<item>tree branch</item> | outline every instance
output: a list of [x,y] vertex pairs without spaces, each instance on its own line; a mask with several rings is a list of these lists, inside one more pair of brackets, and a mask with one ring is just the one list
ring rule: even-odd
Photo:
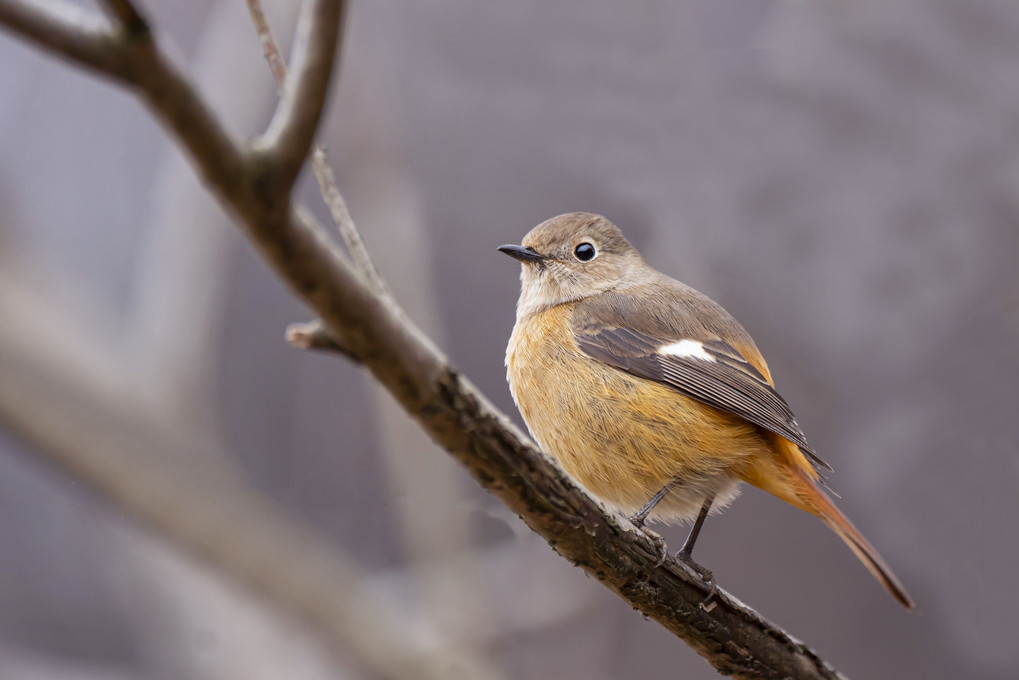
[[[189,82],[163,55],[148,32],[132,35],[112,30],[93,17],[57,0],[0,0],[0,25],[44,49],[144,92],[143,98],[155,114],[191,150],[193,166],[207,182],[215,175],[220,198],[229,202],[251,201],[252,185],[251,176],[256,171],[255,164],[244,160],[240,149]],[[132,19],[127,0],[109,0],[117,7],[116,16]]]
[[57,0],[3,0],[0,4],[0,25],[4,25],[13,33],[36,43],[41,47],[73,62],[110,75],[120,74],[123,67],[123,52],[117,36],[108,25],[76,7]]
[[282,95],[287,72],[286,65],[274,35],[269,24],[260,0],[246,0],[246,2],[253,25],[262,45],[264,56],[270,67],[272,74],[277,86],[277,92]]
[[148,33],[148,24],[137,9],[130,0],[103,0],[109,11],[127,33],[137,35],[144,35]]
[[[372,259],[363,240],[350,215],[345,202],[338,188],[332,171],[322,147],[315,143],[312,150],[311,157],[312,167],[319,185],[321,195],[352,259],[360,272],[364,275],[370,285],[380,294],[387,294],[387,288]],[[287,69],[277,42],[269,24],[260,0],[246,0],[255,30],[263,47],[264,54],[277,85],[278,91],[282,93],[287,74]],[[337,54],[342,50],[337,47]]]
[[284,82],[283,95],[266,133],[252,145],[257,153],[264,154],[269,181],[266,189],[278,197],[287,197],[309,152],[326,99],[341,33],[346,4],[345,0],[305,0],[295,35],[291,68]]
[[322,197],[353,261],[374,291],[380,295],[389,295],[388,288],[377,269],[361,236],[352,219],[342,195],[339,190],[323,149],[316,145],[311,152],[312,167],[318,183]]
[[[294,176],[307,151],[324,95],[328,67],[312,58],[299,66],[297,83],[283,108],[298,109],[276,114],[268,147],[285,149],[283,154],[246,160],[191,86],[148,40],[142,47],[131,45],[130,69],[114,73],[134,87],[186,150],[208,185],[237,215],[248,235],[280,276],[318,315],[341,347],[360,360],[437,442],[466,467],[482,485],[500,498],[564,557],[583,568],[646,615],[681,637],[720,671],[743,678],[837,678],[841,676],[811,650],[722,591],[707,608],[702,606],[705,595],[699,580],[671,558],[661,564],[657,544],[620,517],[608,514],[544,456],[457,371],[388,296],[378,295],[347,262],[317,224],[290,203],[289,194],[267,201],[260,192],[262,172],[277,172],[265,164],[279,161]],[[338,14],[331,28],[311,26],[316,38],[307,41],[309,51],[320,60],[336,40],[316,31],[338,30]],[[0,22],[19,30],[21,25],[10,22],[12,0],[0,0]],[[340,3],[318,0],[309,12],[336,10]],[[52,50],[54,41],[38,31],[26,35]]]

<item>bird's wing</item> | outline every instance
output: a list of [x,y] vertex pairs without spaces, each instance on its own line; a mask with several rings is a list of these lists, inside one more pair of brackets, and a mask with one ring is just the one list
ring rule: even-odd
[[[625,313],[633,300],[609,299],[602,295],[602,300],[584,303],[573,314],[573,334],[578,347],[588,356],[639,377],[659,382],[699,401],[739,417],[783,437],[799,447],[818,471],[831,471],[831,467],[819,457],[807,441],[790,408],[758,368],[753,365],[731,344],[691,317],[692,310],[682,307],[675,309],[673,328],[664,327],[661,314],[648,316],[647,310],[634,309],[632,315]],[[730,322],[739,340],[750,341],[741,327],[719,307],[711,303],[714,308],[722,311],[724,326]],[[697,304],[710,302],[698,294]],[[643,320],[651,318],[652,322],[630,321],[626,317]],[[726,328],[714,328],[723,333]]]

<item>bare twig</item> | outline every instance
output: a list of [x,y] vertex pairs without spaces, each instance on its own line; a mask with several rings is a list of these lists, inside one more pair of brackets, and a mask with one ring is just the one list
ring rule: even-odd
[[323,149],[317,145],[312,151],[311,158],[312,167],[318,183],[322,197],[353,261],[374,291],[381,295],[388,295],[387,286],[378,271],[361,236],[352,219],[342,195],[337,186],[334,176]]
[[14,33],[30,40],[66,59],[111,75],[122,72],[123,50],[119,47],[118,37],[108,24],[74,6],[59,0],[4,0],[0,5],[0,25],[4,25]]
[[262,45],[264,56],[269,66],[276,84],[278,94],[282,95],[287,72],[286,65],[272,31],[260,0],[246,0],[246,2],[253,25]]
[[263,153],[269,184],[262,189],[287,197],[310,150],[326,99],[342,27],[346,4],[344,0],[305,0],[295,35],[292,63],[284,83],[282,98],[266,132],[254,145],[257,152]]
[[[363,274],[371,287],[381,294],[387,294],[385,284],[375,265],[359,232],[355,226],[341,193],[338,188],[331,168],[322,147],[317,144],[312,148],[311,163],[323,199],[351,257],[359,271]],[[269,24],[260,0],[247,0],[247,5],[257,34],[263,47],[264,54],[277,84],[278,91],[282,94],[287,72],[287,69],[277,42]]]
[[[744,678],[834,678],[841,677],[814,652],[725,593],[720,592],[713,607],[701,607],[705,593],[701,583],[672,559],[659,563],[659,549],[649,537],[606,511],[573,483],[539,451],[463,377],[387,296],[380,296],[368,286],[308,215],[291,204],[289,194],[267,198],[261,193],[269,156],[246,161],[194,90],[151,43],[140,48],[131,44],[128,69],[107,69],[134,87],[185,149],[212,190],[237,214],[247,233],[273,268],[317,314],[340,344],[359,359],[418,422],[486,488],[499,497],[566,558],[585,569],[635,607],[683,639],[722,672]],[[290,131],[281,138],[297,140],[287,148],[309,147],[314,125],[281,123],[276,127]],[[0,0],[0,21],[9,25],[11,0]],[[28,37],[53,50],[54,41],[35,33]],[[309,117],[286,114],[282,119],[308,122]],[[83,461],[70,459],[64,463],[73,470]],[[325,91],[309,86],[313,99]],[[293,173],[293,156],[285,159]]]
[[294,323],[287,328],[285,336],[286,341],[293,346],[300,349],[311,349],[329,351],[338,353],[354,361],[358,361],[357,357],[343,348],[333,337],[331,333],[319,321],[315,320],[304,323]]

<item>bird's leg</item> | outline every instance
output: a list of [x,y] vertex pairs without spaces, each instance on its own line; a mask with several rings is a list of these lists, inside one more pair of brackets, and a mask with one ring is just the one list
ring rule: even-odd
[[714,496],[712,495],[705,500],[682,548],[677,554],[677,558],[688,563],[692,563],[692,551],[699,534],[712,505]]
[[680,483],[679,480],[674,478],[664,485],[639,511],[629,518],[630,522],[634,524],[638,529],[642,529],[646,520],[649,515],[655,508],[668,494],[674,487]]
[[701,604],[702,608],[718,593],[712,572],[692,560],[692,550],[713,502],[714,495],[707,497],[681,550],[676,554],[676,558],[700,576],[706,586],[710,587],[709,594]]
[[662,537],[646,529],[644,525],[647,518],[654,509],[669,493],[680,481],[674,478],[667,483],[635,514],[628,519],[639,529],[645,531],[651,538],[660,552],[659,559],[655,567],[661,566],[669,556],[668,547]]

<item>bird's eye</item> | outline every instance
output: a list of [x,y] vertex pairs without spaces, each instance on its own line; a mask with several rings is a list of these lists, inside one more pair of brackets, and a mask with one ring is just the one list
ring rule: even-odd
[[595,247],[591,243],[585,242],[576,246],[574,253],[577,259],[584,262],[589,261],[595,257],[596,253]]

